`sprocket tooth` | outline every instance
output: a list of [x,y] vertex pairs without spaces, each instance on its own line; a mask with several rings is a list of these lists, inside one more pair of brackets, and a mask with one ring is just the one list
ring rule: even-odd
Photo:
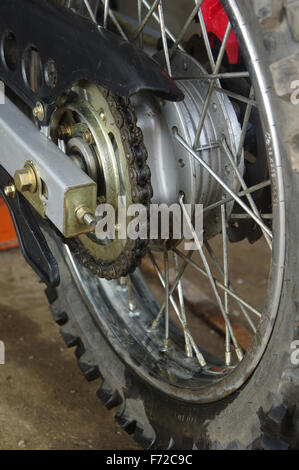
[[[149,166],[147,164],[148,153],[143,142],[143,134],[141,129],[137,125],[137,117],[135,108],[130,103],[130,99],[118,96],[100,87],[98,87],[110,109],[115,125],[120,133],[123,149],[126,156],[126,169],[130,174],[130,178],[128,190],[131,192],[132,201],[137,204],[142,204],[148,208],[153,192],[151,181],[151,174]],[[145,255],[145,249],[138,251],[138,239],[133,243],[128,239],[123,251],[118,257],[113,259],[108,262],[104,259],[94,257],[85,245],[74,238],[64,240],[70,249],[77,257],[80,263],[94,274],[101,278],[109,280],[117,279],[124,277],[133,272],[139,265],[143,256]],[[132,251],[132,256],[122,256],[128,251]],[[143,248],[147,245],[150,240],[143,240]]]

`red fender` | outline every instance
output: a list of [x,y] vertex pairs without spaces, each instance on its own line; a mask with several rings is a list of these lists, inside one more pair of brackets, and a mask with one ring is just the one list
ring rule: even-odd
[[[224,9],[221,4],[220,0],[204,0],[201,8],[212,49],[214,44],[215,36],[221,41],[223,41],[228,22],[228,18]],[[239,56],[239,46],[237,38],[233,30],[230,34],[227,45],[226,50],[228,58],[230,64],[237,64]]]

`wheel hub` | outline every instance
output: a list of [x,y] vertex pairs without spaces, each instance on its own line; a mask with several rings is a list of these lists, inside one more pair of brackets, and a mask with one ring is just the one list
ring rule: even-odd
[[[157,204],[164,203],[170,205],[178,202],[179,194],[184,193],[185,197],[185,203],[209,205],[221,199],[223,194],[223,189],[215,179],[211,177],[177,141],[173,134],[174,127],[192,148],[209,86],[209,80],[196,79],[188,80],[190,76],[203,76],[207,74],[204,68],[193,58],[185,53],[177,52],[172,61],[172,71],[174,76],[187,77],[179,82],[180,87],[184,93],[185,97],[184,101],[177,103],[171,103],[158,99],[151,94],[135,95],[132,100],[137,112],[138,122],[143,132],[145,144],[149,155],[148,160],[152,175],[152,183],[154,196],[152,202]],[[237,191],[239,186],[233,169],[220,143],[224,137],[233,154],[236,154],[240,140],[241,128],[234,110],[229,98],[218,93],[214,92],[199,142],[198,147],[206,150],[201,150],[201,157],[232,190]],[[210,238],[221,231],[221,224],[219,214],[220,208],[210,212],[204,221],[205,236]],[[244,170],[243,154],[237,165],[241,175]],[[227,207],[228,214],[232,208],[232,204]]]

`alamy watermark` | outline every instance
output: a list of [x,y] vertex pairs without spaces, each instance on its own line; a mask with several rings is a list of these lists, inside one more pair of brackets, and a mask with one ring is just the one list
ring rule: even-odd
[[298,105],[299,103],[299,80],[293,80],[291,84],[291,89],[294,90],[291,94],[291,103],[295,105]]
[[175,240],[185,240],[185,250],[194,250],[198,249],[198,243],[202,243],[203,237],[203,206],[200,204],[183,204],[186,211],[186,216],[180,204],[176,203],[169,206],[166,204],[150,204],[148,208],[141,204],[136,204],[126,205],[126,197],[118,197],[118,204],[117,208],[109,204],[101,204],[97,207],[96,214],[97,222],[95,230],[95,234],[98,240],[112,240],[116,239],[123,240],[129,238],[133,240],[139,239],[164,240],[172,239]]
[[4,365],[5,363],[5,347],[4,342],[0,340],[0,365]]
[[296,340],[291,343],[291,348],[293,351],[291,354],[291,363],[294,365],[299,365],[299,340]]
[[4,104],[5,102],[5,87],[3,82],[1,80],[0,83],[0,104]]

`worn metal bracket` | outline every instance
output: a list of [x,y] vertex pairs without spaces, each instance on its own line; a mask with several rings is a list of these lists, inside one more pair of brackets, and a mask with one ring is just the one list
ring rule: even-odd
[[0,140],[1,144],[0,163],[11,176],[11,181],[14,181],[15,174],[29,163],[36,171],[40,183],[35,193],[28,190],[21,193],[42,217],[47,217],[66,238],[73,237],[82,233],[87,233],[91,231],[90,227],[81,223],[76,216],[76,210],[80,207],[88,207],[93,215],[96,209],[97,201],[97,185],[92,179],[73,163],[71,159],[60,150],[57,146],[38,130],[30,120],[6,97],[5,104],[0,105]]

